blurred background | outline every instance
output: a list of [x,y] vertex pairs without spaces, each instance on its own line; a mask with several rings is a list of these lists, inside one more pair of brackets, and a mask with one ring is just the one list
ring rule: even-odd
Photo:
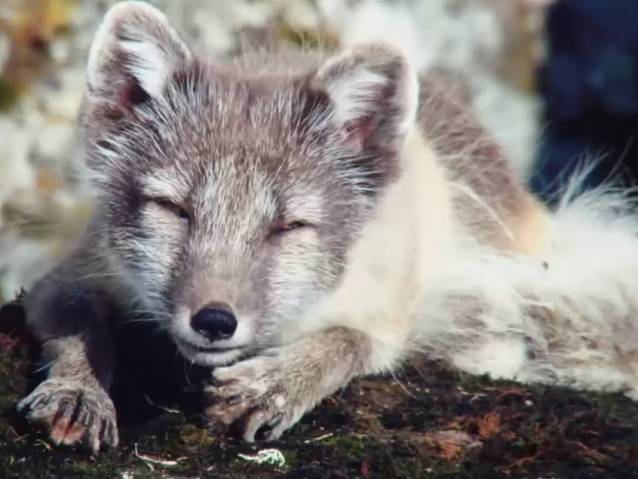
[[[411,31],[407,49],[420,68],[443,68],[459,74],[468,82],[474,108],[483,123],[502,144],[519,175],[551,203],[567,175],[586,160],[596,158],[596,166],[588,179],[588,187],[613,177],[627,184],[632,182],[638,138],[638,7],[637,0],[157,0],[149,2],[161,8],[200,53],[223,57],[236,47],[237,31],[268,28],[284,41],[337,45],[380,34],[400,37]],[[27,287],[67,250],[84,225],[91,211],[91,187],[83,180],[81,155],[77,147],[76,115],[84,87],[84,68],[91,39],[111,0],[0,0],[0,301],[8,299],[21,287]]]

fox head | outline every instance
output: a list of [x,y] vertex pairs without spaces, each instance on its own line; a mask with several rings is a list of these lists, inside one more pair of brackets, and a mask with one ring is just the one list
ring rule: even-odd
[[401,54],[383,46],[365,45],[322,60],[306,69],[278,63],[274,54],[269,72],[197,59],[162,13],[142,2],[122,2],[108,12],[96,36],[89,55],[82,125],[87,160],[99,192],[99,210],[104,219],[103,234],[109,259],[117,264],[142,302],[168,330],[181,352],[192,361],[204,365],[226,364],[249,352],[278,344],[284,327],[304,320],[305,313],[335,288],[347,264],[347,253],[384,192],[401,172],[401,150],[416,113],[417,80]]

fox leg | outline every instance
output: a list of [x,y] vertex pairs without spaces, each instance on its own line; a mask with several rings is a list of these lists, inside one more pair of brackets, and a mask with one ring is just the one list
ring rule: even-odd
[[63,265],[37,284],[26,299],[27,323],[42,346],[42,360],[49,376],[16,406],[30,423],[45,430],[54,443],[67,445],[80,444],[87,446],[96,452],[103,446],[118,446],[118,434],[115,408],[108,393],[114,371],[115,352],[106,317],[108,305],[103,296],[74,281],[66,280],[69,276]]
[[343,327],[334,327],[316,332],[294,343],[264,351],[257,356],[214,371],[215,384],[207,388],[207,392],[216,403],[207,410],[209,417],[227,425],[238,424],[244,440],[251,442],[258,440],[274,440],[298,421],[302,416],[324,398],[350,382],[354,377],[374,372],[371,359],[374,352],[374,343],[368,335],[360,331]]

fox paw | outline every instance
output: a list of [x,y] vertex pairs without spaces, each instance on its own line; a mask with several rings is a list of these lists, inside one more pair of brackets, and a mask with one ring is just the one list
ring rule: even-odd
[[282,357],[276,353],[242,361],[231,366],[216,369],[213,373],[215,384],[206,388],[206,392],[215,403],[206,412],[209,418],[233,427],[245,441],[251,442],[262,440],[269,441],[278,439],[285,431],[295,424],[305,411],[307,402],[302,392],[291,387],[291,377],[290,364],[286,364]]
[[109,447],[116,447],[119,443],[115,408],[112,401],[106,392],[99,386],[86,385],[79,381],[71,379],[52,378],[43,382],[28,396],[21,401],[17,406],[18,411],[22,413],[28,421],[45,430],[54,444],[59,445],[71,445],[80,444],[88,447],[96,454],[102,446]]

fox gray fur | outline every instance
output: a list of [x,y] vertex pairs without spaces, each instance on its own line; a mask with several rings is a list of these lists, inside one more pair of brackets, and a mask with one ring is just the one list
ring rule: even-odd
[[[468,371],[528,381],[559,381],[581,387],[637,391],[638,342],[635,293],[638,289],[638,229],[624,196],[609,190],[566,199],[558,211],[548,212],[515,177],[501,151],[474,118],[460,90],[433,74],[419,76],[399,50],[382,45],[356,45],[339,52],[251,51],[228,62],[199,60],[159,11],[141,2],[122,2],[111,9],[96,36],[89,56],[85,99],[81,116],[85,154],[99,193],[94,217],[82,241],[67,259],[37,283],[26,302],[28,322],[41,343],[49,377],[18,405],[30,421],[45,427],[56,444],[86,444],[95,451],[119,443],[115,409],[109,395],[116,357],[109,322],[138,310],[150,311],[189,361],[212,368],[213,381],[206,392],[216,403],[206,411],[211,420],[229,424],[241,421],[244,440],[276,439],[317,403],[358,376],[390,372],[412,353],[423,352]],[[220,305],[236,319],[231,334],[212,339],[192,325],[197,312]]]

